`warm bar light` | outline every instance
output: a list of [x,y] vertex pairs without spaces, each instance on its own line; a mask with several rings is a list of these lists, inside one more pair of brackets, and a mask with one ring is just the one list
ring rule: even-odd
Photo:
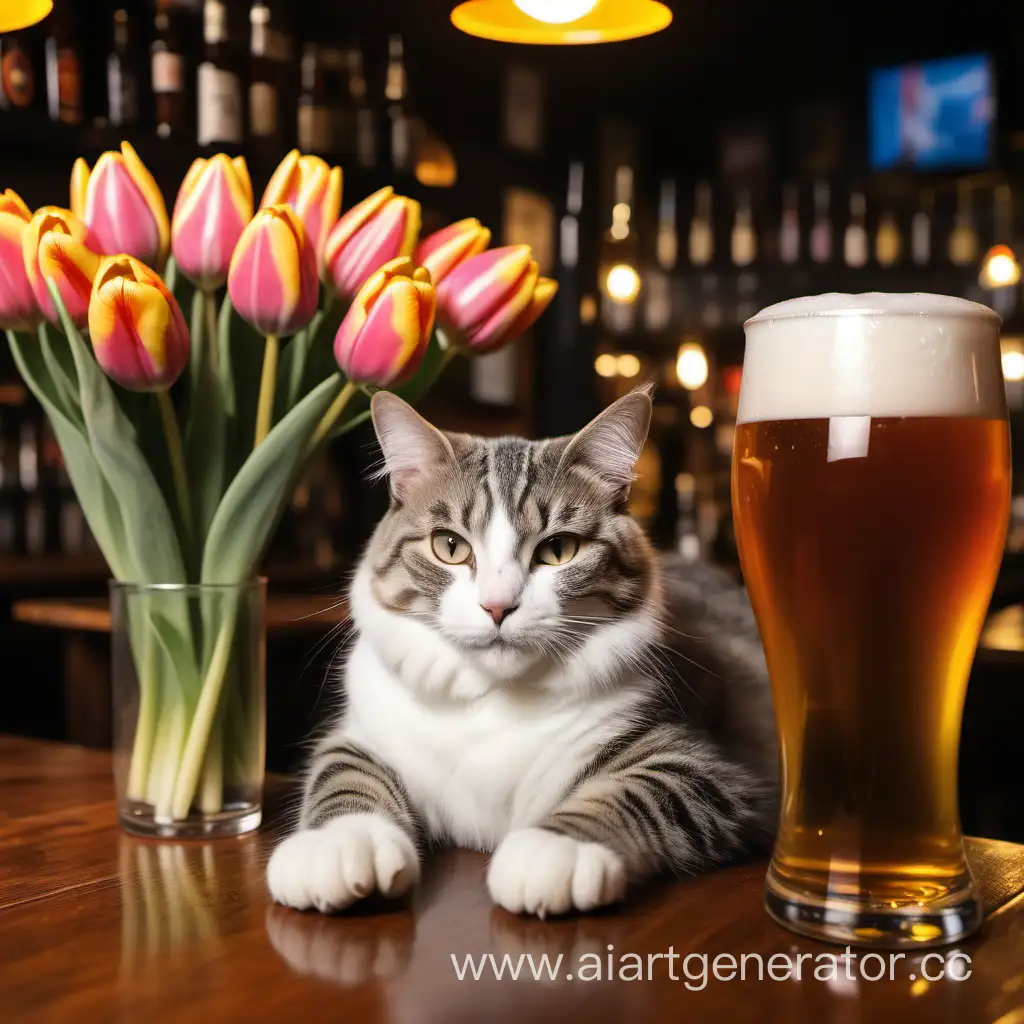
[[982,286],[989,289],[1012,286],[1018,283],[1021,277],[1021,269],[1012,249],[1003,244],[998,244],[990,249],[983,261],[979,279]]
[[0,33],[10,32],[22,29],[42,21],[52,10],[53,5],[52,0],[0,0]]
[[468,34],[501,42],[549,45],[580,45],[627,40],[660,32],[672,22],[672,13],[667,6],[655,0],[467,0],[452,11],[451,20],[455,27]]

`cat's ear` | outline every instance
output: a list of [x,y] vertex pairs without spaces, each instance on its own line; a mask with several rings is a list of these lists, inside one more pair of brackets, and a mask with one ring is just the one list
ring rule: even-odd
[[455,459],[451,444],[441,431],[432,426],[407,403],[393,394],[385,391],[379,391],[371,399],[371,416],[384,459],[384,464],[379,475],[388,477],[392,494],[402,500],[427,475],[442,462]]
[[573,464],[584,465],[616,492],[617,497],[626,498],[633,480],[635,465],[646,441],[652,414],[651,387],[648,385],[635,390],[613,403],[573,437],[561,457],[560,468]]

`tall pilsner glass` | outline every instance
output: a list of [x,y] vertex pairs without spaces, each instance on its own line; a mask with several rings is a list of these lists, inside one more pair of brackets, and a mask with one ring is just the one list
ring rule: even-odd
[[979,927],[983,912],[964,852],[957,802],[957,755],[967,678],[1004,548],[1010,493],[1009,440],[997,315],[980,304],[938,295],[834,294],[793,300],[768,307],[746,324],[746,345],[733,464],[733,505],[741,562],[765,649],[781,748],[783,791],[779,830],[766,884],[766,908],[780,923],[819,939],[888,947],[936,945],[956,941]]

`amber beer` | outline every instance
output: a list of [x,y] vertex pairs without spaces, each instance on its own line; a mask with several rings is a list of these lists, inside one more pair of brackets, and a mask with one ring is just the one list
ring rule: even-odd
[[957,806],[957,751],[967,678],[1004,547],[1010,492],[1009,440],[1000,359],[998,317],[984,306],[939,295],[829,295],[780,303],[749,321],[733,466],[733,505],[742,566],[763,641],[774,694],[784,787],[778,837],[767,880],[766,901],[770,914],[799,932],[841,942],[918,946],[955,941],[980,926],[981,909],[964,855]]

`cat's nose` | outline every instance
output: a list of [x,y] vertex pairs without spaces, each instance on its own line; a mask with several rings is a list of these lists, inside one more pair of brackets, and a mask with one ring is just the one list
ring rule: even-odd
[[482,604],[481,607],[489,614],[496,626],[500,626],[502,623],[518,606],[504,606],[492,604]]

